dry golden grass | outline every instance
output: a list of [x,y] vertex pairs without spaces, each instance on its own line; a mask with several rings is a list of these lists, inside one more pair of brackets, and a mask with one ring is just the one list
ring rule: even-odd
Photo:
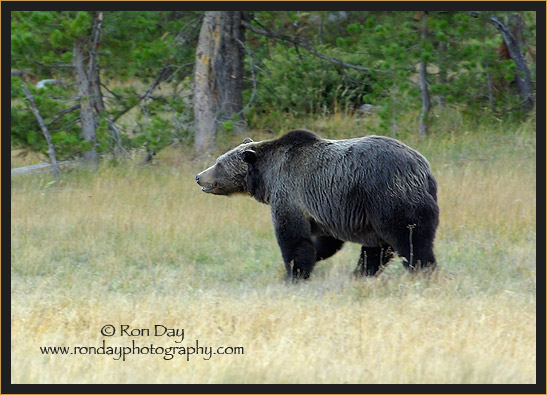
[[[95,175],[76,171],[66,175],[60,184],[51,184],[47,174],[20,176],[12,181],[12,270],[12,383],[534,383],[536,379],[535,170],[534,124],[526,129],[499,135],[463,134],[457,138],[447,135],[421,143],[410,141],[430,159],[439,184],[441,222],[435,247],[440,269],[432,278],[409,277],[398,262],[393,262],[379,278],[354,280],[350,275],[357,261],[359,246],[349,245],[331,259],[319,263],[310,282],[289,285],[283,281],[283,267],[266,206],[243,196],[228,198],[203,195],[192,178],[205,164],[181,160],[179,150],[161,153],[158,165],[149,167],[102,166]],[[158,347],[189,346],[244,347],[244,355],[184,356],[165,361],[162,355],[127,355],[125,362],[106,355],[42,355],[40,346],[101,346],[104,339],[107,346],[154,346]],[[149,336],[131,337],[119,335],[120,325],[153,329],[156,324],[185,329],[185,340],[179,344],[171,338]],[[101,327],[112,323],[119,331],[112,337],[101,336]]]

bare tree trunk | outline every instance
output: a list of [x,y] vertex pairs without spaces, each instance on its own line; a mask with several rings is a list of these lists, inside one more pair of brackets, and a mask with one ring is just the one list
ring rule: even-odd
[[232,119],[234,115],[239,114],[242,109],[243,76],[244,62],[244,50],[239,42],[244,42],[244,29],[241,24],[242,11],[227,11],[220,13],[219,23],[220,39],[217,55],[213,60],[212,66],[217,80],[219,94],[220,120]]
[[98,163],[98,156],[96,148],[97,144],[96,137],[96,130],[92,95],[91,91],[89,78],[86,71],[85,62],[84,39],[76,39],[73,50],[73,63],[76,83],[78,88],[78,94],[80,98],[80,119],[82,130],[82,139],[90,144],[90,149],[83,153],[83,160],[85,164],[96,167]]
[[107,114],[101,90],[101,83],[98,62],[98,50],[101,39],[101,27],[103,20],[103,12],[98,10],[95,14],[92,30],[91,39],[91,46],[89,52],[88,77],[90,86],[89,88],[94,109],[97,114],[105,117],[115,145],[112,151],[114,155],[118,151],[126,152],[122,146],[120,134],[114,122]]
[[[439,82],[444,86],[448,85],[447,69],[446,52],[447,46],[446,41],[439,41],[439,52],[441,59],[439,67]],[[439,103],[442,107],[446,107],[446,96],[441,93]]]
[[99,11],[96,12],[93,24],[91,39],[91,46],[89,52],[89,58],[88,73],[90,86],[90,90],[93,104],[97,113],[106,112],[100,87],[100,81],[99,68],[97,63],[98,55],[98,48],[100,41],[101,26],[103,19],[103,12]]
[[60,175],[60,171],[58,163],[56,157],[55,149],[49,131],[46,126],[44,121],[40,114],[38,109],[35,104],[34,97],[28,89],[25,84],[22,84],[22,89],[26,96],[25,98],[29,103],[34,114],[39,124],[43,134],[48,144],[48,150],[47,152],[50,158],[54,176],[57,181]]
[[[419,135],[422,139],[426,137],[428,133],[428,118],[431,105],[429,92],[427,84],[427,65],[423,58],[420,62],[419,75],[419,84],[421,96],[422,106],[422,111],[419,120]],[[427,36],[427,14],[424,12],[421,17],[422,24],[421,39],[423,43],[426,40]]]
[[194,151],[197,156],[201,156],[212,150],[215,145],[216,139],[216,109],[214,98],[215,82],[211,64],[211,60],[214,55],[214,26],[215,12],[207,12],[204,17],[201,28],[196,51],[196,62],[194,74],[194,84],[193,101],[194,111],[195,133]]
[[125,151],[121,144],[120,134],[114,123],[107,114],[101,90],[100,76],[98,62],[98,50],[101,39],[101,27],[103,20],[103,12],[98,10],[95,14],[91,33],[91,37],[81,37],[75,41],[73,53],[73,67],[80,100],[80,119],[82,130],[82,139],[90,144],[90,149],[83,153],[83,163],[96,167],[98,162],[96,131],[98,124],[98,119],[97,115],[104,116],[110,130],[117,149],[121,151]]
[[526,61],[523,55],[519,44],[517,40],[511,32],[509,28],[496,17],[491,17],[490,21],[498,30],[501,34],[503,39],[507,46],[511,58],[515,63],[517,71],[515,76],[517,88],[522,99],[522,106],[525,111],[529,111],[533,109],[535,101],[533,95],[533,91],[531,83],[530,74]]
[[217,128],[220,123],[233,118],[235,113],[241,118],[243,79],[243,48],[239,43],[244,41],[244,32],[241,22],[242,11],[208,11],[204,17],[196,51],[196,64],[194,74],[194,96],[193,100],[194,108],[195,136],[194,150],[197,156],[201,156],[212,150],[215,145]]

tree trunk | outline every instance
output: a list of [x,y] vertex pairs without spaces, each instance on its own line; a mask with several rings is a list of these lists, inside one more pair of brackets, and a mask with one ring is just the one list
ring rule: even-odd
[[197,156],[201,156],[212,150],[215,145],[216,139],[216,108],[214,98],[215,83],[211,65],[211,61],[214,51],[213,29],[215,16],[215,12],[207,12],[204,17],[201,28],[196,51],[196,62],[194,74],[194,89],[193,96],[195,135],[194,149]]
[[90,85],[89,77],[86,70],[85,63],[86,55],[85,57],[84,42],[85,39],[82,38],[75,41],[73,53],[73,64],[75,76],[75,80],[78,88],[78,94],[80,98],[80,120],[82,131],[82,139],[90,145],[83,154],[83,160],[84,164],[96,167],[98,163],[98,156],[96,148],[97,144],[96,135],[96,130],[92,95]]
[[114,147],[112,150],[113,155],[118,151],[125,152],[122,146],[120,134],[113,120],[107,114],[101,89],[101,83],[98,62],[98,50],[101,39],[101,27],[103,20],[103,12],[98,10],[95,14],[92,30],[91,39],[91,46],[89,52],[88,74],[90,97],[96,114],[105,118],[114,141]]
[[535,101],[533,95],[533,91],[531,83],[530,74],[527,64],[523,55],[519,44],[517,40],[511,32],[509,28],[496,17],[491,17],[490,21],[498,30],[501,34],[503,39],[507,46],[511,58],[515,63],[517,71],[515,77],[517,88],[522,99],[522,106],[525,111],[529,111],[533,109]]
[[[444,86],[448,85],[448,79],[447,68],[448,70],[446,55],[447,46],[446,41],[439,41],[439,53],[440,57],[439,72],[439,83]],[[439,103],[442,107],[446,107],[446,97],[443,92],[440,96]]]
[[194,109],[195,135],[195,155],[201,156],[211,151],[215,145],[217,129],[220,123],[234,118],[234,114],[241,118],[242,105],[243,73],[243,49],[240,44],[244,39],[244,31],[241,25],[242,11],[210,11],[205,14],[200,33],[196,53],[196,64],[194,74],[194,95],[193,99]]
[[241,45],[244,41],[244,29],[241,24],[242,11],[227,11],[225,12],[220,12],[219,29],[220,33],[220,46],[217,53],[219,55],[213,59],[213,68],[217,80],[220,100],[219,104],[220,108],[220,120],[233,119],[234,115],[241,118],[243,83],[244,55],[244,50]]
[[[428,88],[427,83],[427,65],[424,59],[420,60],[419,77],[419,85],[421,97],[422,105],[422,111],[419,120],[419,135],[422,139],[426,137],[428,133],[428,121],[429,113],[431,106],[430,97]],[[427,36],[427,14],[424,12],[421,17],[422,24],[421,29],[421,37],[422,43],[426,40]]]
[[100,77],[98,63],[98,49],[100,42],[101,25],[103,18],[103,13],[99,11],[95,13],[92,31],[91,40],[91,46],[89,52],[89,57],[88,74],[90,86],[90,91],[94,107],[98,114],[105,112],[105,108],[102,93],[100,87]]

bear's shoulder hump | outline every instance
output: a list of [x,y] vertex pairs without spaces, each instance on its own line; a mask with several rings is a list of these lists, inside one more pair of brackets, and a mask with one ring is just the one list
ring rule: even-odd
[[318,135],[311,131],[303,129],[293,130],[288,132],[278,140],[288,143],[295,144],[299,143],[316,142],[322,139]]

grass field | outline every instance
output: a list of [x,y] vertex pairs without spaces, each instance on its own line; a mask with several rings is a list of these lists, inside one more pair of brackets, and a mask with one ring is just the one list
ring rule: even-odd
[[[153,166],[102,165],[97,172],[71,171],[56,185],[45,173],[12,177],[11,197],[12,383],[534,383],[536,379],[536,240],[535,123],[530,122],[513,129],[501,123],[474,128],[453,118],[451,130],[443,130],[423,142],[407,134],[401,139],[428,157],[439,184],[440,225],[435,247],[440,269],[430,278],[407,276],[399,262],[393,262],[378,278],[354,279],[351,275],[359,256],[359,246],[348,244],[331,259],[318,263],[310,281],[292,285],[284,282],[281,256],[275,240],[268,207],[243,196],[229,198],[204,195],[192,177],[210,163],[190,161],[188,148],[163,151]],[[305,126],[331,138],[364,135],[346,121],[319,119]],[[155,324],[184,330],[184,338],[155,336]],[[44,355],[40,347],[70,346],[68,355]],[[103,347],[104,352],[126,346],[132,355],[93,355]],[[239,143],[241,136],[221,139],[219,152]],[[102,336],[109,329],[111,324],[116,331],[113,336]],[[255,141],[267,135],[255,133]]]

